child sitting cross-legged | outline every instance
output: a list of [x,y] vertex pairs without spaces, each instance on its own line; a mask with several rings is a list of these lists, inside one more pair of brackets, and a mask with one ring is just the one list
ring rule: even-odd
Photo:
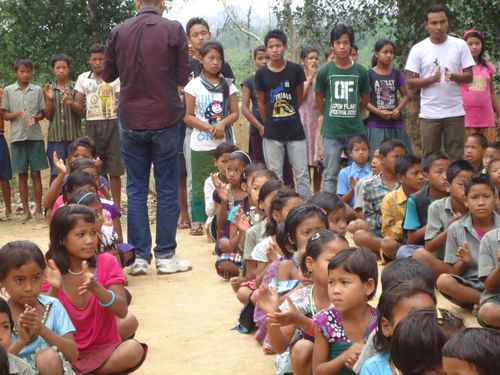
[[491,179],[486,174],[478,174],[468,178],[465,187],[466,204],[471,212],[454,223],[449,227],[444,261],[449,264],[449,271],[438,277],[436,284],[439,291],[453,302],[461,306],[477,308],[484,286],[478,276],[478,256],[481,240],[486,233],[500,226],[500,216],[493,211],[498,200],[495,187]]

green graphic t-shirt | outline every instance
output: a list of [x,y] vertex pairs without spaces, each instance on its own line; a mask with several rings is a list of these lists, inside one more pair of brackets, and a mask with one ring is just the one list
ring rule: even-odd
[[360,109],[360,93],[370,93],[370,88],[369,79],[367,71],[362,65],[355,63],[350,67],[346,69],[342,69],[336,66],[334,62],[330,61],[318,69],[315,88],[315,92],[321,93],[325,93],[324,116],[324,120],[321,133],[324,137],[333,138],[349,138],[353,136],[365,133],[365,128],[361,118]]

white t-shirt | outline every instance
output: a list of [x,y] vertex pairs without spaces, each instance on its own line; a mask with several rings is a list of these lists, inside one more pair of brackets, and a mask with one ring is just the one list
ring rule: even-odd
[[473,58],[467,45],[463,40],[454,37],[448,36],[445,42],[441,44],[433,44],[429,37],[413,46],[410,52],[405,69],[406,70],[419,74],[422,79],[433,75],[436,69],[440,68],[442,76],[441,81],[433,84],[421,90],[421,106],[420,117],[426,119],[437,119],[461,116],[465,115],[460,89],[460,84],[445,79],[445,68],[447,68],[454,74],[459,74],[461,70],[475,65]]
[[[198,120],[215,125],[222,117],[222,106],[223,94],[208,91],[202,83],[200,77],[197,77],[193,79],[185,86],[184,91],[194,97],[195,97],[195,116]],[[219,144],[225,141],[225,139],[214,139],[211,134],[208,133],[195,128],[193,128],[190,141],[190,148],[195,151],[210,151],[216,149]],[[229,94],[231,95],[235,94],[237,90],[234,84],[229,85]]]
[[108,120],[117,118],[117,114],[115,111],[115,100],[120,89],[120,82],[118,78],[113,83],[107,83],[103,81],[98,82],[94,77],[91,71],[80,74],[75,85],[75,90],[85,95],[86,103],[86,117],[87,121],[98,120]]

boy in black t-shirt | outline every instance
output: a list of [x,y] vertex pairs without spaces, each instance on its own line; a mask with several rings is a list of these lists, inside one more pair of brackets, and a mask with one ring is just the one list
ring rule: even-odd
[[255,75],[255,82],[259,109],[261,116],[265,121],[263,145],[264,158],[269,169],[273,170],[282,180],[285,149],[288,153],[288,160],[292,166],[298,193],[307,198],[310,194],[310,182],[307,161],[307,149],[305,135],[298,110],[302,101],[304,82],[306,78],[301,66],[292,62],[285,60],[284,56],[287,46],[287,36],[280,30],[271,30],[265,37],[265,43],[270,60],[268,64],[257,71]]

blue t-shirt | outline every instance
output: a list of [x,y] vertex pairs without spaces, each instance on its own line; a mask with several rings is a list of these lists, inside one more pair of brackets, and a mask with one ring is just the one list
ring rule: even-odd
[[370,358],[366,361],[361,370],[360,375],[391,375],[393,374],[390,367],[390,362],[389,353],[383,353]]
[[403,225],[403,229],[408,230],[413,230],[411,231],[417,230],[421,228],[421,224],[420,220],[418,216],[416,204],[415,200],[410,196],[407,200],[406,212],[404,221]]
[[[75,332],[75,328],[65,309],[58,299],[44,295],[39,295],[37,298],[40,303],[46,307],[51,304],[49,315],[45,324],[46,327],[58,335],[63,336],[66,334]],[[18,355],[21,358],[26,359],[33,367],[34,363],[34,358],[37,351],[42,348],[52,347],[40,336],[38,336],[35,341],[22,348]],[[11,345],[16,341],[17,337],[13,334],[11,338]]]
[[[350,190],[349,180],[352,175],[358,181],[367,176],[372,172],[371,167],[369,163],[366,163],[362,168],[354,162],[342,170],[341,170],[338,176],[337,189],[337,194],[340,196],[347,194]],[[353,208],[354,203],[354,195],[348,203]]]

